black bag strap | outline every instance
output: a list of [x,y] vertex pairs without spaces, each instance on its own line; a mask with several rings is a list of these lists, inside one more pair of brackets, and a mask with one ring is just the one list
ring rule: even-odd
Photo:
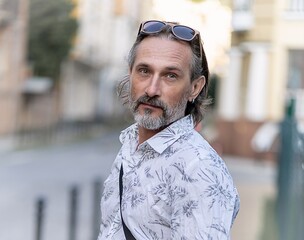
[[121,210],[122,197],[123,189],[123,183],[122,179],[123,173],[123,167],[121,163],[121,165],[119,179],[119,185],[120,201],[120,210],[122,223],[123,229],[126,239],[127,240],[136,240],[134,236],[132,234],[129,229],[126,225],[123,219],[122,213]]

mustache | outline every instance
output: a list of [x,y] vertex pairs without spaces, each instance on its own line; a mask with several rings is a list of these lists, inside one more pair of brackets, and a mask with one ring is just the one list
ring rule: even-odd
[[134,111],[135,110],[136,110],[140,104],[148,104],[153,106],[158,107],[164,110],[164,112],[167,108],[167,105],[162,101],[160,100],[156,97],[149,97],[148,95],[144,95],[140,97],[136,100],[135,105]]

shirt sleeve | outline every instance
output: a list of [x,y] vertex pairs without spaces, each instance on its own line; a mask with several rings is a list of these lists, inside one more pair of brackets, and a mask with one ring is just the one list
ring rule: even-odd
[[[174,185],[172,189],[171,239],[203,239],[226,240],[230,240],[230,231],[233,221],[237,214],[239,206],[239,200],[238,195],[232,181],[232,179],[224,165],[216,165],[212,159],[196,159],[189,162],[178,162],[172,165],[174,173]],[[203,165],[201,161],[204,161]]]

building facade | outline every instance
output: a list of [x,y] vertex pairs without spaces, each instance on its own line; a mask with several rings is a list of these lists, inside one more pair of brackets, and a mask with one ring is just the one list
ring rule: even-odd
[[145,10],[150,1],[130,0],[74,0],[77,5],[75,15],[79,22],[79,26],[71,60],[66,65],[64,69],[61,90],[61,112],[63,121],[85,121],[98,118],[113,119],[121,117],[124,110],[118,101],[116,93],[116,85],[123,77],[127,72],[126,56],[130,47],[134,40],[138,25],[144,15],[147,16]]
[[[252,140],[259,128],[267,122],[278,122],[283,118],[286,101],[292,96],[296,99],[296,115],[299,121],[304,121],[304,20],[304,0],[232,0],[232,26],[231,49],[229,53],[230,61],[225,78],[221,81],[220,94],[220,103],[218,107],[220,136],[224,150],[227,154],[231,154],[254,157],[256,153],[252,146]],[[265,131],[265,138],[269,137]]]
[[0,136],[5,136],[15,132],[18,130],[18,116],[20,108],[22,93],[22,88],[26,74],[26,40],[27,32],[28,4],[27,0],[1,0],[0,3]]

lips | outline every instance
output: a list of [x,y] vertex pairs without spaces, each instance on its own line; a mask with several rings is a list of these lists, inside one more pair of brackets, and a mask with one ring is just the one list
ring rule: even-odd
[[143,105],[144,107],[153,108],[164,109],[160,106],[156,105],[144,102],[140,102],[139,105]]
[[157,97],[150,97],[146,95],[142,95],[144,96],[139,97],[135,102],[132,108],[133,108],[134,112],[135,111],[140,107],[138,106],[142,105],[142,108],[151,109],[160,109],[164,111],[166,110],[166,106],[161,100],[156,98]]

